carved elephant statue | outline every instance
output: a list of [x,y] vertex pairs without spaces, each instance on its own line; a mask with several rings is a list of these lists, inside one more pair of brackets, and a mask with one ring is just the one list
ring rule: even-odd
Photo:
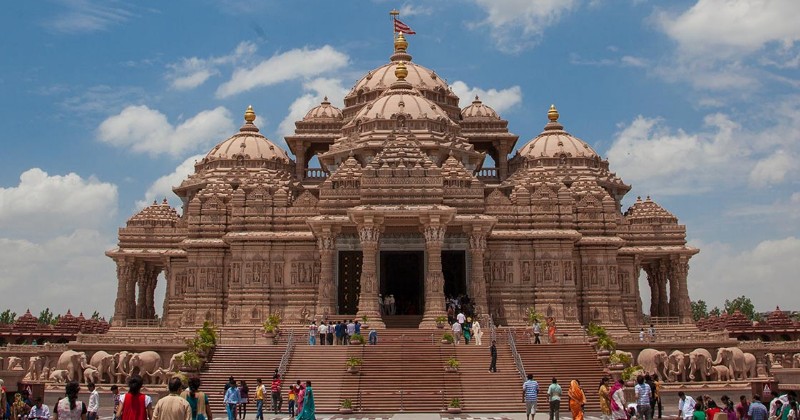
[[157,352],[151,351],[147,351],[139,353],[134,353],[130,359],[129,364],[129,376],[137,372],[143,379],[152,381],[152,378],[148,374],[148,372],[153,372],[160,368],[161,368],[161,357]]
[[89,366],[83,371],[83,375],[82,379],[84,383],[100,383],[102,376],[100,371],[93,366]]
[[716,365],[712,366],[711,375],[712,380],[719,381],[729,381],[733,379],[732,375],[728,368],[724,365]]
[[712,363],[715,365],[723,364],[728,367],[734,379],[746,379],[745,366],[745,361],[744,352],[737,347],[724,347],[718,349],[717,357]]
[[125,351],[121,351],[113,354],[113,361],[117,383],[124,383],[127,379],[129,368],[129,362],[133,354],[129,352]]
[[186,351],[182,351],[174,354],[171,358],[167,370],[171,372],[177,372],[181,370],[184,366],[182,362],[182,358],[186,353]]
[[69,371],[61,369],[57,369],[50,372],[49,380],[58,383],[64,383],[69,381]]
[[757,361],[755,356],[751,353],[744,353],[745,365],[745,372],[747,378],[757,378]]
[[666,352],[650,348],[647,348],[640,351],[637,360],[637,364],[641,366],[643,371],[648,374],[657,374],[662,377],[666,378],[667,376],[666,369],[668,361],[668,356]]
[[167,384],[171,378],[173,374],[173,372],[169,370],[160,367],[153,372],[146,373],[152,378],[154,384]]
[[27,372],[25,376],[34,381],[38,380],[41,376],[43,369],[48,366],[48,356],[30,356]]
[[22,358],[15,356],[10,356],[7,360],[7,365],[6,370],[23,370],[23,363]]
[[707,381],[711,371],[712,361],[713,360],[709,351],[703,348],[697,348],[689,353],[689,380],[693,381],[697,379],[703,381]]
[[56,368],[62,370],[66,370],[69,374],[69,381],[80,381],[84,370],[88,367],[87,357],[85,352],[79,352],[71,350],[67,350],[62,353],[59,358],[57,363]]
[[688,381],[688,363],[689,359],[687,354],[679,350],[675,350],[668,355],[668,375],[667,379],[670,381]]
[[97,369],[101,377],[101,381],[105,381],[107,377],[108,383],[113,382],[115,378],[114,365],[114,356],[104,351],[96,351],[91,358],[89,364]]

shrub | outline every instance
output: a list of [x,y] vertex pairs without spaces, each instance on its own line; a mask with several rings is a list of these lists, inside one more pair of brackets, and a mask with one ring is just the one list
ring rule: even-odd
[[458,368],[460,365],[460,361],[454,357],[449,358],[446,363],[448,367],[454,368]]
[[362,345],[366,343],[366,339],[360,334],[356,333],[350,337],[350,341],[353,342],[357,342]]
[[270,314],[263,325],[265,333],[276,333],[279,327],[281,319],[279,314]]
[[454,343],[455,339],[455,338],[452,333],[448,332],[443,334],[442,339],[443,340],[450,344]]
[[460,399],[456,398],[452,398],[449,403],[449,407],[452,408],[460,408],[461,406]]
[[346,365],[348,368],[353,367],[360,366],[363,364],[363,360],[361,358],[355,357],[351,357],[346,361]]
[[534,307],[528,307],[526,311],[526,317],[529,325],[532,325],[538,321],[544,318],[543,314],[537,312]]
[[620,364],[627,365],[632,363],[632,359],[629,355],[620,353],[619,352],[615,352],[610,355],[609,360],[610,364]]
[[445,316],[438,316],[435,318],[435,322],[439,324],[443,324],[447,322],[447,317]]
[[638,372],[642,371],[643,367],[639,365],[634,365],[636,366],[630,366],[624,369],[622,372],[621,376],[623,380],[628,381],[632,379],[635,375]]
[[341,407],[347,409],[352,409],[353,405],[352,406],[352,401],[353,400],[345,398],[347,399],[343,399],[341,403]]

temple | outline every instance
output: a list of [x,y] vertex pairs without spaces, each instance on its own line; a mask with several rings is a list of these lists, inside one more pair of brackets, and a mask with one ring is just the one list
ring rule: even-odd
[[[379,295],[394,295],[399,313],[419,316],[419,328],[434,328],[436,318],[445,314],[445,296],[467,294],[481,315],[490,315],[496,324],[522,325],[530,307],[564,325],[577,327],[592,322],[611,327],[638,330],[643,317],[638,277],[643,269],[649,282],[650,316],[692,322],[687,286],[688,260],[699,251],[686,245],[686,230],[676,217],[647,197],[623,211],[621,202],[630,189],[589,144],[567,132],[554,105],[547,113],[543,131],[517,149],[518,136],[509,131],[508,122],[477,97],[462,110],[452,89],[436,72],[413,62],[403,33],[398,35],[389,62],[365,74],[346,96],[341,111],[326,100],[297,121],[294,134],[285,138],[288,152],[260,133],[252,107],[248,108],[240,131],[213,147],[194,167],[194,173],[172,190],[184,202],[180,214],[165,201],[143,208],[120,229],[118,247],[106,253],[117,265],[118,288],[112,325],[131,326],[156,320],[167,327],[194,327],[206,320],[225,326],[258,326],[273,312],[292,322],[341,315],[366,316],[374,326],[383,326],[387,318],[379,309]],[[155,314],[154,290],[161,277],[167,282],[162,314]]]

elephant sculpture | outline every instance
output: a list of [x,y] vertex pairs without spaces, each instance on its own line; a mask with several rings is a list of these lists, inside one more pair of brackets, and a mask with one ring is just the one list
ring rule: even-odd
[[675,350],[668,355],[668,375],[667,379],[671,381],[687,381],[688,373],[687,365],[688,359],[688,355],[679,350]]
[[744,352],[737,347],[724,347],[718,349],[717,357],[712,363],[715,365],[723,364],[728,367],[734,379],[746,379],[745,366],[745,361]]
[[167,370],[171,372],[177,372],[184,367],[182,360],[183,357],[186,353],[186,351],[182,351],[173,355],[170,360]]
[[79,352],[71,350],[67,350],[62,353],[59,358],[57,363],[56,368],[62,370],[66,370],[69,374],[69,381],[80,381],[83,376],[83,371],[89,366],[87,361],[86,352]]
[[667,376],[666,369],[668,361],[668,356],[666,352],[650,348],[647,348],[640,351],[637,360],[637,364],[641,366],[643,371],[647,374],[657,374],[662,377],[666,378]]
[[748,378],[757,378],[757,361],[755,356],[751,353],[744,353],[745,367],[745,373]]
[[117,383],[124,383],[128,375],[130,358],[132,357],[133,353],[125,351],[114,353],[113,358],[113,363],[115,368],[115,372],[116,378]]
[[732,375],[729,369],[724,365],[716,365],[712,366],[711,375],[712,380],[719,381],[729,381],[733,379]]
[[693,382],[696,378],[702,381],[707,381],[710,374],[713,359],[709,351],[703,348],[697,348],[689,353],[689,380]]
[[31,380],[37,380],[41,377],[43,369],[48,366],[48,356],[32,356],[29,360],[28,369],[26,375]]
[[172,371],[160,367],[153,372],[146,373],[153,379],[153,384],[167,384],[170,378],[172,377],[173,373]]
[[83,375],[82,379],[84,383],[99,383],[102,379],[102,375],[100,371],[92,366],[90,366],[83,370]]
[[132,375],[137,372],[143,379],[152,381],[152,378],[148,374],[148,372],[154,372],[161,367],[161,357],[157,352],[151,351],[147,351],[139,353],[134,353],[131,357],[129,363],[129,375]]
[[89,364],[97,369],[100,374],[101,380],[102,382],[107,376],[109,384],[115,380],[114,364],[114,356],[104,351],[96,351],[91,358]]
[[15,356],[11,356],[9,357],[8,358],[8,364],[6,370],[12,371],[13,370],[24,370],[23,365],[22,359],[19,357]]
[[57,369],[50,372],[49,380],[58,383],[64,383],[69,381],[69,371],[61,369]]

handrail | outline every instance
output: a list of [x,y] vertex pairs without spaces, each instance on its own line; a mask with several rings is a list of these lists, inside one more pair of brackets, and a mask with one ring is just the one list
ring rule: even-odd
[[278,368],[278,372],[282,378],[285,376],[285,373],[288,368],[289,361],[294,348],[295,342],[294,330],[290,329],[288,338],[286,348],[282,357]]
[[516,348],[515,338],[513,332],[510,328],[508,331],[508,344],[511,349],[515,364],[518,371],[520,375],[522,380],[526,380],[526,373],[520,356]]

